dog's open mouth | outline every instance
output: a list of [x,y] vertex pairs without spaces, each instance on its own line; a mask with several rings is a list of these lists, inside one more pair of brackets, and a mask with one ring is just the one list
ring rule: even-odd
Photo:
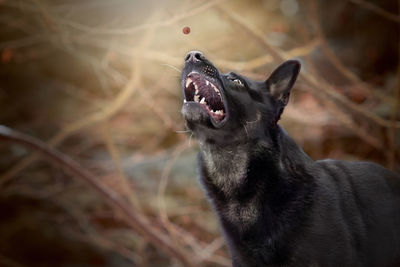
[[224,119],[226,115],[226,111],[225,107],[220,90],[217,85],[208,80],[202,75],[196,72],[192,72],[187,75],[185,83],[185,87],[184,91],[185,97],[184,101],[186,102],[193,101],[199,103],[208,113],[216,122],[220,122]]

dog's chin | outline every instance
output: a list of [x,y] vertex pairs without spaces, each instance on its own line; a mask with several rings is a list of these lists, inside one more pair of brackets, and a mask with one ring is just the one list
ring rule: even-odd
[[215,120],[217,119],[212,118],[210,114],[201,104],[194,102],[185,102],[182,107],[181,112],[183,116],[187,123],[191,125],[200,125],[216,129],[220,128],[226,123],[227,117],[220,121]]
[[182,109],[181,111],[184,117],[187,122],[202,124],[207,123],[211,123],[211,121],[208,113],[201,106],[196,103],[192,102],[187,102],[183,104]]

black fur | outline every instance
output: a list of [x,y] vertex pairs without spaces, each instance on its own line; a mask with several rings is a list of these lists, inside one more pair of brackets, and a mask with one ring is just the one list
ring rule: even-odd
[[188,53],[182,75],[182,86],[185,94],[186,79],[190,73],[197,72],[220,89],[225,107],[225,117],[222,121],[214,120],[200,104],[190,101],[184,103],[182,110],[187,125],[197,138],[200,146],[199,161],[200,180],[219,218],[232,258],[234,266],[400,266],[400,176],[374,163],[338,161],[334,160],[312,161],[295,143],[277,123],[286,104],[300,68],[299,62],[294,60],[287,61],[277,68],[266,81],[254,81],[234,73],[222,74],[198,51]]

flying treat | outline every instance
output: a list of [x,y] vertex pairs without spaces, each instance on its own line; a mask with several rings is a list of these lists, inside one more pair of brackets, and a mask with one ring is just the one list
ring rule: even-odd
[[190,27],[187,27],[187,26],[183,28],[182,31],[184,34],[189,34],[190,32]]

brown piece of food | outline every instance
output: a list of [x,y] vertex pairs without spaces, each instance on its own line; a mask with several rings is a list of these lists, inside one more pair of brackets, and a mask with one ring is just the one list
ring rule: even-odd
[[187,27],[187,26],[183,28],[182,32],[185,34],[189,34],[190,32],[190,27]]

